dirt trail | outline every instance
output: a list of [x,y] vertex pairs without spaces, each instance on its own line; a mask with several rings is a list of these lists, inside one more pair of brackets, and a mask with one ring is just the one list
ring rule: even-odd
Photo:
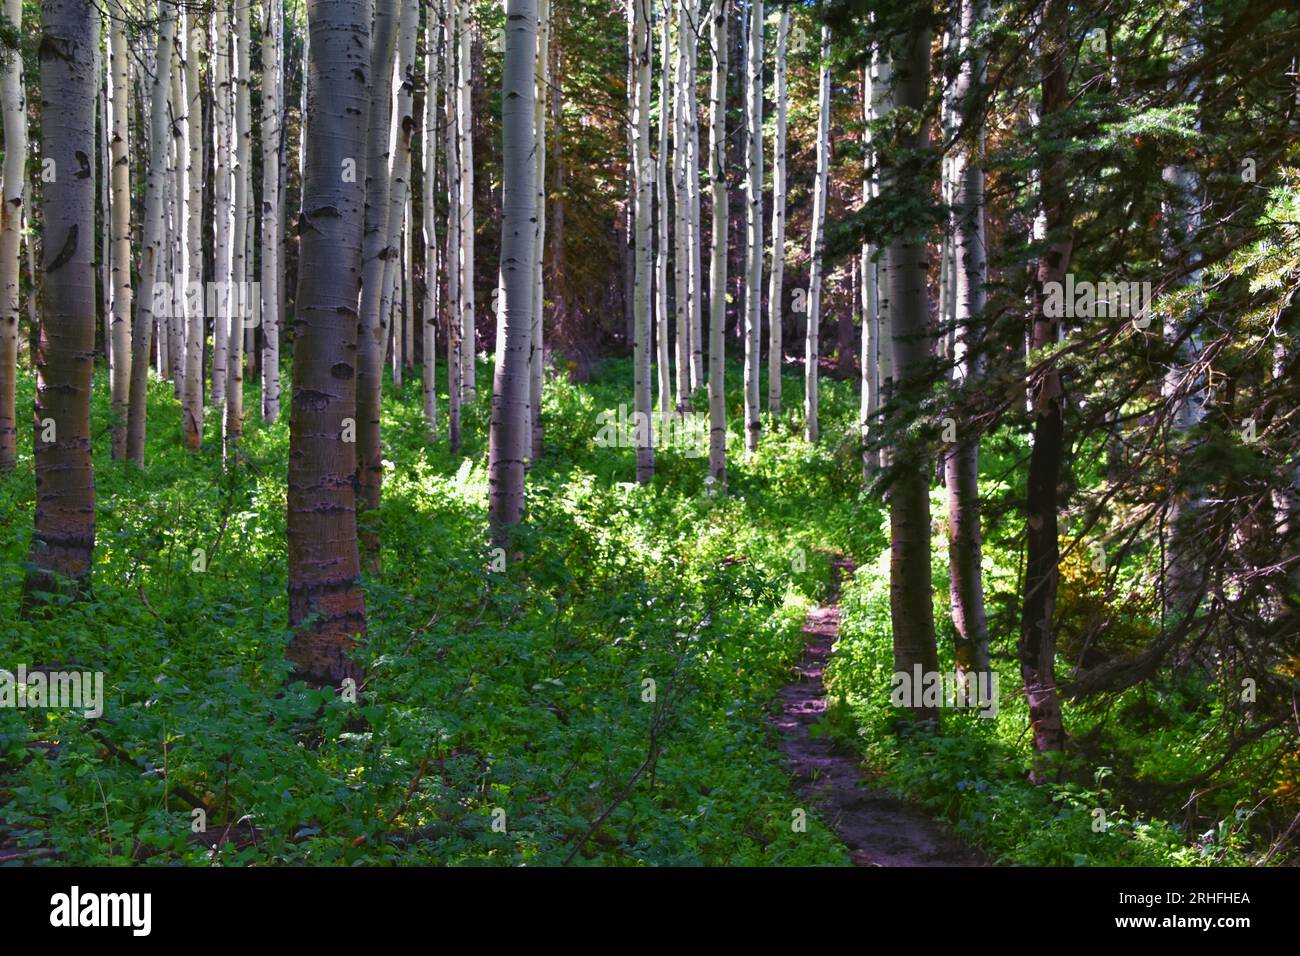
[[825,736],[811,737],[808,727],[822,719],[826,709],[826,690],[823,677],[838,631],[840,614],[837,606],[839,577],[853,571],[848,561],[836,561],[830,605],[812,609],[802,629],[809,638],[795,679],[777,694],[782,711],[772,722],[782,733],[781,747],[799,784],[799,794],[831,826],[850,851],[852,861],[858,866],[974,866],[983,863],[981,856],[916,807],[883,790],[865,786],[858,759]]

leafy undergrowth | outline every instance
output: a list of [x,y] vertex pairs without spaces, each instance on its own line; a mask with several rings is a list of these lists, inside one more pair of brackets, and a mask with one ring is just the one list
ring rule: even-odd
[[[941,734],[919,730],[901,719],[889,699],[893,666],[889,602],[889,560],[886,552],[860,567],[843,592],[841,634],[827,674],[830,703],[827,728],[843,741],[858,748],[886,785],[950,821],[963,838],[984,848],[995,863],[1049,866],[1158,866],[1243,865],[1256,861],[1267,826],[1252,827],[1261,789],[1250,768],[1251,747],[1243,749],[1236,778],[1220,779],[1214,787],[1183,786],[1162,791],[1153,781],[1190,780],[1214,762],[1216,754],[1208,745],[1225,722],[1220,693],[1206,681],[1196,685],[1160,677],[1101,702],[1064,701],[1065,726],[1082,745],[1061,756],[1055,771],[1040,775],[1057,780],[1035,785],[1028,778],[1035,759],[1016,651],[1021,538],[989,515],[985,517],[984,579],[993,669],[998,676],[997,708],[944,709]],[[932,492],[934,604],[942,672],[954,671],[943,491]],[[1007,484],[1011,461],[1024,451],[1004,435],[986,443],[981,484],[986,503],[1015,494]],[[1119,618],[1107,632],[1114,640],[1144,625],[1132,616]],[[1064,604],[1078,599],[1068,560],[1062,570]],[[1058,672],[1065,672],[1068,663],[1058,658]]]
[[[425,442],[417,380],[398,399],[385,391],[385,489],[377,522],[384,540],[382,578],[365,580],[370,632],[358,654],[367,675],[354,704],[337,691],[286,682],[285,480],[289,423],[258,423],[253,385],[240,467],[221,469],[218,415],[209,407],[203,450],[191,455],[180,445],[180,415],[168,385],[152,383],[146,470],[109,460],[107,382],[97,374],[93,415],[98,523],[92,598],[23,619],[17,611],[34,501],[30,435],[22,436],[18,472],[0,480],[0,622],[0,665],[104,672],[106,702],[98,720],[70,710],[0,709],[0,844],[12,859],[88,864],[556,864],[845,864],[844,848],[816,819],[795,833],[788,776],[764,723],[767,705],[802,646],[801,619],[828,582],[829,551],[869,552],[881,547],[879,509],[859,497],[849,441],[809,449],[787,421],[748,465],[732,451],[729,496],[709,495],[706,460],[663,450],[653,486],[634,486],[632,450],[595,446],[596,414],[631,398],[630,362],[601,365],[591,385],[547,384],[547,454],[529,476],[529,520],[520,558],[497,573],[485,537],[487,396],[465,410],[463,456]],[[854,405],[852,383],[828,383],[823,403],[828,435],[850,432]],[[740,447],[737,409],[731,409],[731,449]],[[791,375],[786,400],[798,409],[799,381]],[[32,381],[23,378],[18,403],[31,401]]]

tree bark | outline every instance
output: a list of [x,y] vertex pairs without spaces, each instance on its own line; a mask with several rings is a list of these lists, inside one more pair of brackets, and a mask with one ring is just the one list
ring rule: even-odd
[[654,477],[654,452],[652,432],[650,321],[651,299],[651,197],[654,181],[649,149],[650,67],[651,59],[650,0],[631,0],[633,25],[631,57],[633,64],[632,136],[635,154],[634,173],[635,201],[634,216],[635,256],[633,297],[634,425],[636,452],[636,480],[648,484]]
[[294,318],[295,348],[291,402],[287,524],[289,623],[294,633],[286,655],[301,676],[322,683],[360,676],[348,653],[367,626],[360,579],[354,495],[356,448],[349,430],[357,415],[355,374],[362,237],[365,219],[366,145],[371,97],[369,0],[309,0],[310,59],[308,64],[307,151],[304,167],[299,278]]
[[[20,247],[25,198],[25,168],[27,153],[26,104],[21,51],[7,49],[3,55],[3,73],[0,77],[0,102],[3,108],[5,155],[3,174],[4,187],[0,215],[0,363],[0,474],[12,472],[16,468],[17,454],[16,386],[20,305]],[[22,0],[4,0],[3,16],[21,36],[22,30]]]
[[781,414],[782,394],[781,370],[783,354],[783,285],[785,258],[786,194],[787,187],[786,170],[787,106],[786,63],[790,18],[789,7],[782,7],[778,27],[774,72],[774,97],[776,110],[773,147],[772,229],[768,305],[769,329],[769,368],[768,411],[774,419]]
[[235,22],[231,80],[235,105],[232,135],[234,146],[234,181],[232,255],[232,299],[229,318],[226,396],[224,435],[228,455],[235,451],[242,436],[244,408],[243,386],[245,374],[245,327],[253,318],[254,298],[250,293],[249,283],[252,267],[248,253],[251,173],[251,130],[249,78],[250,68],[249,48],[251,36],[248,3],[243,0],[234,0]]
[[43,0],[40,52],[41,137],[43,158],[54,161],[57,187],[45,191],[42,207],[46,240],[42,257],[41,309],[34,418],[34,446],[36,497],[34,527],[24,588],[24,604],[33,604],[41,593],[85,594],[89,591],[95,535],[95,495],[90,426],[90,410],[96,328],[96,296],[93,264],[95,193],[89,162],[95,151],[96,54],[100,22],[98,8],[89,0]]
[[709,405],[710,435],[709,470],[715,493],[722,493],[726,486],[726,451],[724,331],[726,322],[727,244],[729,217],[726,171],[726,91],[728,75],[728,22],[732,9],[731,0],[717,0],[712,7],[711,32],[713,63],[710,88],[709,174],[712,205],[710,284]]
[[184,392],[182,397],[184,442],[187,447],[196,451],[201,445],[203,430],[203,360],[206,343],[205,326],[206,297],[203,292],[204,269],[202,243],[203,175],[203,115],[199,60],[205,32],[196,12],[186,11],[187,43],[184,62],[184,83],[186,99],[187,163],[187,231],[185,241],[188,248],[187,281],[197,298],[186,297],[187,306]]
[[464,399],[473,402],[476,391],[475,239],[476,231],[474,208],[474,172],[472,85],[472,54],[470,21],[472,9],[469,0],[461,0],[457,86],[459,103],[457,116],[459,127],[460,246],[461,336],[462,390]]
[[745,303],[744,399],[746,450],[751,454],[757,450],[760,435],[759,382],[760,377],[761,289],[763,254],[763,161],[762,134],[764,6],[762,0],[750,0],[746,82],[746,142],[747,164],[746,199],[746,251],[747,261]]
[[280,413],[280,360],[279,349],[281,252],[279,186],[281,173],[280,160],[281,124],[284,111],[283,72],[283,15],[282,0],[267,0],[262,41],[262,120],[261,124],[262,168],[261,240],[262,246],[261,272],[263,357],[261,364],[262,386],[262,417],[267,423],[278,420]]
[[[955,192],[952,219],[955,282],[954,303],[956,330],[953,359],[958,386],[969,390],[982,377],[983,367],[978,324],[985,306],[988,268],[984,224],[984,176],[982,166],[984,135],[982,116],[983,103],[977,100],[984,83],[984,59],[975,36],[987,15],[987,0],[962,0],[959,46],[960,65],[953,91],[954,110],[977,125],[958,140],[949,165]],[[979,435],[973,422],[962,421],[946,460],[951,615],[955,634],[955,655],[958,673],[987,673],[990,668],[982,577],[982,546],[979,485]]]
[[[933,469],[924,451],[904,445],[898,449],[895,478],[889,494],[891,539],[890,590],[895,672],[911,673],[918,664],[925,673],[938,672],[931,583],[929,477]],[[929,383],[929,302],[925,243],[913,237],[895,238],[890,247],[890,317],[893,359],[900,394],[910,406],[924,393]],[[912,116],[903,146],[918,155],[929,146],[928,120],[924,120],[930,61],[930,30],[924,25],[905,38],[902,66],[894,75],[894,104]],[[892,177],[891,187],[921,196],[928,195],[932,186],[919,162],[915,161]],[[938,723],[939,709],[917,704],[910,710],[916,719]]]
[[149,130],[150,143],[140,266],[140,293],[136,300],[133,332],[127,437],[127,458],[141,468],[144,464],[148,381],[154,322],[154,293],[163,254],[168,141],[167,103],[170,85],[171,54],[177,20],[175,8],[164,0],[159,7],[160,18]]
[[435,199],[437,174],[438,100],[443,65],[443,47],[437,10],[431,2],[426,5],[424,110],[422,141],[422,219],[425,265],[425,295],[422,315],[423,405],[427,439],[433,442],[438,436],[436,365],[437,321],[440,299],[440,271]]
[[[1065,445],[1063,412],[1064,390],[1058,369],[1049,363],[1030,382],[1032,446],[1027,483],[1027,547],[1021,629],[1018,650],[1035,746],[1041,752],[1061,750],[1067,738],[1063,725],[1055,676],[1056,636],[1053,617],[1059,576],[1058,525],[1058,481]],[[1068,199],[1065,152],[1047,135],[1040,140],[1039,179],[1046,243],[1037,267],[1031,325],[1031,350],[1036,351],[1057,342],[1060,320],[1046,315],[1044,285],[1062,281],[1069,264],[1073,241]],[[1041,50],[1042,100],[1041,123],[1049,127],[1068,104],[1067,76],[1068,0],[1044,0]]]
[[445,259],[448,285],[448,380],[449,448],[454,455],[461,448],[460,417],[463,388],[462,334],[463,330],[460,276],[461,239],[460,134],[458,81],[460,41],[459,36],[460,29],[458,0],[443,0],[444,45],[446,50],[444,99],[445,105],[445,155],[446,159],[448,215]]
[[538,28],[535,73],[534,112],[536,183],[536,234],[534,247],[533,280],[534,285],[531,345],[529,361],[530,456],[532,461],[539,460],[543,451],[544,429],[542,413],[545,350],[543,318],[545,301],[544,272],[544,256],[546,232],[546,113],[551,11],[551,0],[540,0],[538,7]]
[[494,543],[506,544],[510,530],[521,521],[524,498],[524,461],[530,445],[528,360],[533,338],[533,318],[537,191],[534,125],[537,40],[537,0],[506,0],[505,47],[502,93],[503,166],[503,211],[500,267],[506,341],[494,373],[489,449],[489,516]]
[[233,240],[233,158],[230,71],[230,23],[228,7],[223,0],[217,0],[213,15],[209,57],[213,65],[212,111],[213,123],[213,230],[214,284],[218,292],[215,313],[212,317],[214,345],[211,374],[211,402],[225,411],[231,299]]
[[819,342],[824,244],[824,223],[826,211],[829,171],[830,29],[823,24],[821,35],[819,76],[818,124],[816,144],[816,168],[810,242],[810,281],[806,306],[805,373],[804,411],[805,415],[805,440],[813,444],[819,440]]

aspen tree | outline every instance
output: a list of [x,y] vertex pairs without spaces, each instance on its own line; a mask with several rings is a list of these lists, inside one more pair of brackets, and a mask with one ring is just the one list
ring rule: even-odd
[[671,363],[668,306],[668,246],[669,242],[667,176],[669,141],[669,125],[672,114],[669,98],[671,50],[671,7],[673,0],[663,0],[661,15],[660,68],[658,100],[659,116],[657,152],[655,163],[655,197],[657,232],[654,274],[655,335],[658,394],[658,409],[661,421],[667,422],[672,406],[672,368]]
[[710,89],[709,172],[712,205],[709,352],[709,470],[715,492],[721,493],[726,487],[726,452],[724,327],[726,318],[727,258],[727,240],[729,217],[726,171],[726,92],[728,76],[728,22],[732,9],[732,0],[716,0],[713,6],[710,32],[713,60]]
[[176,8],[164,0],[158,5],[160,18],[151,99],[151,115],[149,121],[149,161],[145,195],[143,231],[140,265],[140,290],[135,302],[127,435],[127,459],[143,468],[150,355],[153,341],[155,287],[161,265],[164,243],[168,135],[167,102],[170,88],[171,54],[177,22]]
[[435,200],[437,171],[438,100],[442,69],[443,53],[437,7],[431,3],[426,5],[425,36],[424,114],[422,124],[422,223],[425,264],[425,292],[422,317],[423,406],[427,438],[432,441],[438,435],[436,367],[437,319],[440,302],[440,270]]
[[536,140],[535,152],[537,201],[536,206],[537,223],[534,250],[534,285],[531,347],[529,365],[530,384],[529,407],[531,415],[530,457],[534,462],[542,456],[544,431],[542,413],[545,343],[543,318],[545,302],[544,271],[544,255],[546,235],[546,110],[549,69],[549,46],[551,26],[551,0],[539,0],[534,102],[534,128]]
[[25,605],[36,602],[42,593],[63,592],[78,596],[89,591],[95,535],[95,489],[91,448],[90,414],[96,320],[95,284],[93,271],[95,191],[88,164],[95,151],[96,50],[99,42],[99,9],[89,0],[43,0],[41,5],[40,90],[42,157],[53,164],[54,180],[47,182],[42,201],[45,235],[42,256],[41,308],[34,417],[34,453],[36,493],[34,525],[23,592]]
[[449,448],[454,453],[460,449],[460,414],[463,389],[462,330],[463,332],[460,275],[461,248],[460,129],[459,115],[460,103],[457,84],[460,51],[459,34],[460,29],[458,0],[443,0],[443,39],[445,51],[444,81],[445,143],[448,213],[445,264],[448,286],[447,331],[448,337],[448,379]]
[[213,12],[209,57],[212,63],[213,168],[213,253],[215,275],[211,278],[218,293],[213,321],[213,356],[211,374],[211,401],[225,412],[229,342],[229,318],[231,309],[233,239],[233,158],[230,65],[230,19],[226,0],[217,0]]
[[251,213],[251,127],[249,78],[251,33],[248,0],[233,0],[235,16],[231,82],[235,104],[232,137],[234,145],[234,178],[232,256],[232,297],[227,344],[228,351],[224,438],[229,451],[233,451],[242,437],[244,406],[243,386],[245,374],[246,323],[251,328],[252,310],[260,306],[249,292],[249,278],[253,272],[248,250],[250,237],[249,220]]
[[785,259],[787,96],[786,77],[786,63],[790,18],[790,8],[782,6],[778,26],[774,71],[774,93],[776,110],[773,147],[772,229],[768,311],[769,317],[769,370],[768,411],[774,418],[781,413],[781,369],[783,353],[783,283]]
[[819,336],[824,246],[824,225],[826,210],[829,166],[830,28],[823,24],[821,35],[819,77],[818,120],[816,147],[816,168],[810,242],[810,281],[806,306],[805,375],[805,439],[811,443],[819,440]]
[[275,422],[280,415],[279,316],[281,269],[280,201],[282,118],[284,114],[283,67],[283,15],[282,0],[267,0],[261,49],[262,63],[262,103],[261,120],[262,172],[261,235],[262,252],[260,278],[263,355],[261,364],[262,396],[261,412],[264,421]]
[[650,0],[629,0],[632,7],[632,61],[634,65],[634,80],[632,88],[632,133],[635,150],[634,177],[635,197],[634,211],[635,237],[633,362],[634,366],[634,429],[636,436],[636,480],[643,484],[652,481],[654,473],[654,450],[652,438],[649,323],[651,300],[651,216],[650,199],[653,183],[649,144],[650,64],[651,57]]
[[[0,213],[0,474],[12,472],[16,466],[16,386],[20,304],[19,283],[21,228],[24,214],[27,147],[26,111],[22,56],[19,50],[5,49],[0,64],[0,105],[3,109],[5,156],[3,175],[4,188]],[[22,0],[5,0],[3,10],[4,18],[21,34],[22,26]]]
[[476,229],[474,206],[474,172],[472,87],[471,6],[468,0],[460,0],[459,49],[457,68],[459,170],[460,266],[462,394],[465,400],[474,401],[476,389],[475,239]]
[[759,382],[759,358],[761,326],[761,289],[763,254],[763,164],[762,131],[764,7],[762,0],[750,0],[746,79],[746,240],[744,388],[745,435],[746,451],[751,454],[757,450],[760,435]]

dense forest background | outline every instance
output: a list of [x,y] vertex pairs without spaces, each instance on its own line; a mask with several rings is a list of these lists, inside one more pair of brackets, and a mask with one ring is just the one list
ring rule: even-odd
[[[1300,818],[1300,10],[1284,0],[836,0],[789,4],[758,0],[268,0],[4,0],[4,197],[0,255],[0,863],[844,864],[869,859],[786,759],[780,698],[820,621],[834,634],[816,720],[799,732],[852,760],[859,783],[926,812],[984,863],[1233,865],[1294,863]],[[19,703],[13,671],[31,674],[103,674],[103,713]]]

